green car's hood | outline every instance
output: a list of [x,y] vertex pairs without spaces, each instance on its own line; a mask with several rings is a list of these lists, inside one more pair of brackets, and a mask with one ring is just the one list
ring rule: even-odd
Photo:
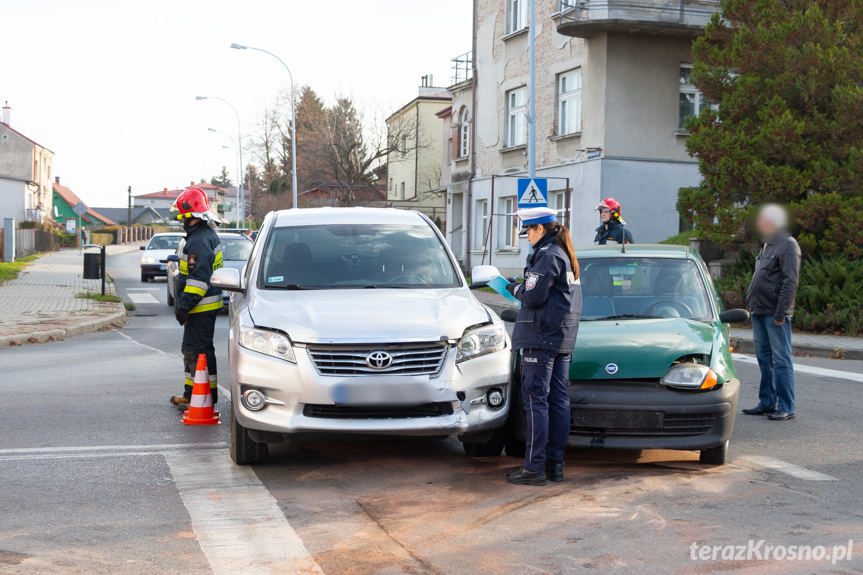
[[614,320],[606,321],[581,321],[570,370],[570,379],[627,379],[662,378],[673,362],[682,356],[690,354],[712,355],[718,334],[717,325],[678,318],[661,319]]

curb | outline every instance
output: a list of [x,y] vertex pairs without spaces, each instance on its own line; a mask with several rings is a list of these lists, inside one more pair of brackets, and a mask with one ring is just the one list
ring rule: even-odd
[[118,327],[125,324],[127,315],[126,309],[101,318],[71,326],[65,329],[42,330],[33,332],[0,336],[0,346],[14,346],[29,343],[45,343],[55,341],[61,341],[68,337],[96,332],[108,327]]

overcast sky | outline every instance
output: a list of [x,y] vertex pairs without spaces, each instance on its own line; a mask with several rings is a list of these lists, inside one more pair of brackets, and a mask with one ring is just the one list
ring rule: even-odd
[[329,103],[337,93],[352,95],[358,101],[392,112],[415,96],[423,74],[435,74],[435,84],[449,85],[451,59],[471,49],[471,1],[441,0],[431,3],[408,0],[102,0],[0,0],[3,50],[0,59],[0,103],[8,101],[12,109],[11,127],[55,152],[54,172],[90,206],[124,206],[129,184],[135,194],[187,186],[190,181],[214,175],[225,164],[234,178],[236,153],[221,146],[234,144],[225,136],[208,132],[209,126],[236,136],[237,122],[231,108],[218,101],[195,101],[195,96],[219,96],[233,103],[240,115],[244,138],[251,133],[264,107],[289,85],[287,74],[276,59],[262,53],[229,49],[231,42],[264,48],[278,55],[291,69],[297,86],[309,84]]

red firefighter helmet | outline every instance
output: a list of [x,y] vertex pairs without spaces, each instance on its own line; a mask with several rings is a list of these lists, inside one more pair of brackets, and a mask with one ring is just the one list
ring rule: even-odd
[[202,189],[195,187],[190,187],[183,191],[178,197],[171,209],[172,212],[177,212],[177,219],[182,220],[192,218],[197,218],[207,220],[215,220],[210,208],[209,198]]
[[621,212],[621,206],[619,202],[611,197],[609,197],[602,200],[598,205],[596,209],[598,210],[607,209],[611,211],[613,216],[618,217]]

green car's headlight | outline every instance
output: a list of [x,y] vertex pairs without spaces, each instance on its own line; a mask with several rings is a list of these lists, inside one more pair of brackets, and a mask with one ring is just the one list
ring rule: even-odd
[[240,327],[239,346],[280,359],[294,363],[296,363],[295,356],[289,339],[283,334],[277,332],[250,327]]
[[709,390],[714,388],[718,382],[718,377],[716,373],[707,366],[701,364],[691,363],[680,363],[672,366],[661,380],[660,383],[669,387],[681,389],[694,390]]
[[457,362],[462,361],[483,355],[496,352],[504,349],[506,342],[506,332],[505,327],[499,323],[467,330],[457,345]]

